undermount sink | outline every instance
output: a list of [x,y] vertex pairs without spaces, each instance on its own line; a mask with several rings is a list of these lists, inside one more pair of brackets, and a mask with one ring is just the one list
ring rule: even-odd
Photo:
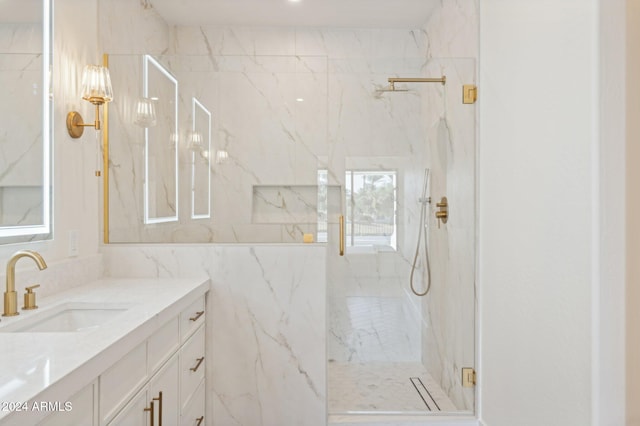
[[15,323],[0,327],[0,332],[83,332],[96,329],[107,323],[128,310],[129,306],[122,305],[74,303],[67,303],[58,306],[21,319],[17,319]]

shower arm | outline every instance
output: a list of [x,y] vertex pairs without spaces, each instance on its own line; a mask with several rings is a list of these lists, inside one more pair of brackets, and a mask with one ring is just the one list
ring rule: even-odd
[[395,83],[440,83],[445,86],[446,82],[446,76],[443,75],[441,78],[404,78],[392,77],[388,78],[388,81],[392,90],[395,90]]

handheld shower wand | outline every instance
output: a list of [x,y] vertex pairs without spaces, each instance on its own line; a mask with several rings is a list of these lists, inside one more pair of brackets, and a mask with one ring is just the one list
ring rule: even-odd
[[[428,187],[429,187],[430,170],[426,168],[424,177],[422,195],[418,200],[421,205],[420,214],[419,229],[416,249],[412,265],[410,276],[410,287],[412,292],[417,296],[421,297],[426,295],[429,293],[431,286],[431,274],[427,238],[428,240],[427,229],[427,224],[428,216],[426,211],[428,206],[431,202],[431,198],[427,196]],[[423,293],[417,291],[414,284],[414,273],[416,269],[417,260],[419,255],[421,239],[423,240],[424,245],[426,276],[426,288]],[[422,238],[423,230],[424,232],[424,238]]]

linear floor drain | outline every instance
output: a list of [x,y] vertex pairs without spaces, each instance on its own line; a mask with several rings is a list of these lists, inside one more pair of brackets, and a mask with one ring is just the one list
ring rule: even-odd
[[434,399],[431,394],[422,381],[419,377],[411,377],[410,380],[412,384],[416,390],[423,401],[425,405],[429,411],[441,411],[440,408]]

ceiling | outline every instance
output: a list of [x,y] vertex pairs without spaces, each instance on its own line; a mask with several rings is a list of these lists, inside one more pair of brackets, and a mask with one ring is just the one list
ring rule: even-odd
[[150,5],[160,13],[170,25],[208,25],[257,26],[329,27],[396,28],[419,28],[425,23],[432,10],[440,4],[440,0],[301,0],[294,2],[287,0],[143,0],[145,4]]

